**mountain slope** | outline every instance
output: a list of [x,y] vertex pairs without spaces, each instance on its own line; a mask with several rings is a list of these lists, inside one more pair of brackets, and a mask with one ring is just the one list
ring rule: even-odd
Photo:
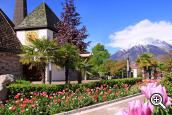
[[135,61],[139,55],[140,55],[147,52],[150,53],[151,53],[158,57],[161,55],[165,54],[171,50],[172,50],[172,45],[171,45],[164,41],[155,40],[155,41],[147,43],[143,44],[145,45],[140,45],[138,44],[134,46],[129,49],[125,50],[121,50],[117,52],[110,57],[111,60],[115,60],[126,59],[128,57],[129,57],[131,61]]

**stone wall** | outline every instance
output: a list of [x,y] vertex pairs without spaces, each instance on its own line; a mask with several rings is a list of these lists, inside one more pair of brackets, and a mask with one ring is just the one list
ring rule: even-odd
[[11,74],[15,76],[17,78],[21,76],[22,74],[22,66],[19,61],[19,58],[16,54],[8,52],[1,52],[0,50],[0,75],[7,74]]

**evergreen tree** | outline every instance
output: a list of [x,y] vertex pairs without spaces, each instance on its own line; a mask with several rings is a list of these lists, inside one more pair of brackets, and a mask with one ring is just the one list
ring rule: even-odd
[[[63,5],[63,12],[61,14],[61,20],[57,25],[56,27],[57,31],[56,37],[59,43],[59,44],[63,44],[68,43],[75,45],[80,51],[80,53],[82,53],[86,52],[86,49],[89,44],[89,42],[87,43],[83,41],[88,37],[88,36],[86,27],[84,26],[81,27],[80,24],[81,24],[80,19],[81,19],[80,15],[76,10],[76,8],[74,4],[74,0],[66,0],[66,1]],[[80,27],[82,28],[79,28]]]

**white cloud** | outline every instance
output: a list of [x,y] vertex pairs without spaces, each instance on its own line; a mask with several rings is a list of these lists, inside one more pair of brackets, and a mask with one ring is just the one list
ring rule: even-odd
[[149,21],[151,20],[146,19],[134,25],[129,26],[120,31],[114,33],[110,35],[111,43],[109,44],[111,47],[125,49],[131,48],[132,46],[139,45],[143,45],[148,44],[153,41],[157,40],[164,41],[170,44],[172,44],[172,23],[166,21],[154,22]]

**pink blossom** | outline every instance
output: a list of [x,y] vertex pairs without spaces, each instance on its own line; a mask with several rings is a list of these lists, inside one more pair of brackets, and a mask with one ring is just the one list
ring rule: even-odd
[[163,99],[163,104],[165,104],[167,106],[171,105],[171,99],[172,98],[168,97],[167,92],[165,88],[166,87],[161,86],[163,85],[158,85],[157,87],[157,83],[150,83],[146,86],[142,86],[141,89],[142,94],[144,94],[145,95],[147,99],[151,99],[150,98],[153,93],[158,93],[162,95]]
[[[157,87],[157,83],[149,83],[145,86],[142,86],[141,89],[141,93],[145,95],[148,100],[151,96],[152,95],[152,91],[151,93],[152,89],[155,90],[153,89]],[[151,90],[151,91],[150,92],[150,90]]]
[[118,115],[152,115],[153,111],[153,106],[149,103],[144,103],[143,101],[137,100],[135,101],[129,102],[129,108],[128,109],[120,110],[122,111],[118,112]]
[[60,91],[57,93],[61,95],[64,94],[64,92],[60,92]]

